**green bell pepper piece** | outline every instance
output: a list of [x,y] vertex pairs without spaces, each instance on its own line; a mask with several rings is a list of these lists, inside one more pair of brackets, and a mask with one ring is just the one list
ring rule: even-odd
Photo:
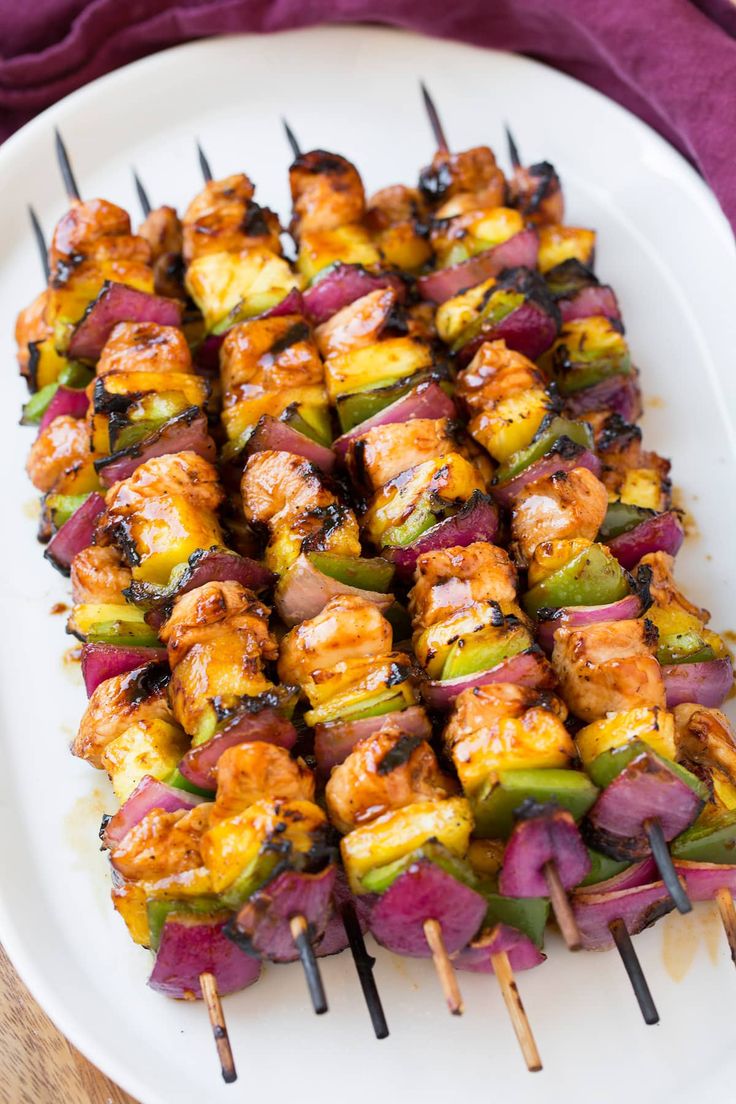
[[612,748],[598,756],[590,763],[588,773],[595,784],[602,790],[606,787],[634,760],[646,755],[652,757],[667,768],[690,788],[706,803],[709,798],[708,789],[697,777],[681,765],[658,754],[649,746],[638,740],[633,740],[617,748]]
[[494,891],[485,889],[483,884],[477,887],[486,900],[488,907],[482,928],[491,927],[499,923],[508,925],[523,933],[537,946],[541,948],[544,943],[544,936],[549,914],[549,900],[545,898],[518,898],[506,897]]
[[533,616],[542,608],[558,608],[572,606],[586,606],[610,604],[623,598],[631,593],[625,572],[613,555],[601,544],[592,544],[559,569],[548,576],[529,590],[522,600],[522,604],[527,613]]
[[35,392],[23,407],[21,425],[38,425],[42,419],[59,387],[59,382],[52,382]]
[[502,770],[498,773],[497,781],[468,796],[475,820],[475,835],[484,838],[508,838],[514,826],[514,813],[525,800],[530,799],[539,804],[555,803],[570,812],[576,820],[580,820],[595,802],[599,791],[584,772],[561,768],[543,769]]
[[[566,344],[564,338],[559,339],[551,354],[551,371],[561,394],[567,396],[595,385],[606,379],[619,375],[629,375],[631,371],[631,362],[627,343],[617,327],[612,321],[598,318],[589,321],[586,333],[578,338],[573,345]],[[601,343],[601,337],[606,341]]]
[[44,511],[57,531],[83,504],[89,496],[87,494],[75,495],[48,494],[44,501]]
[[177,766],[165,780],[166,784],[172,787],[183,790],[194,795],[210,798],[213,796],[214,790],[206,790],[197,786],[182,774]]
[[97,643],[115,645],[124,645],[138,647],[161,647],[157,634],[145,623],[120,620],[96,623],[86,634],[86,642],[91,643]]
[[406,706],[406,699],[403,694],[397,693],[391,688],[386,688],[362,700],[354,706],[349,707],[338,716],[328,720],[356,720],[384,715],[391,712],[402,711]]
[[607,880],[627,868],[631,864],[615,860],[602,853],[592,849],[587,849],[591,862],[591,868],[589,873],[579,885],[584,886],[594,885]]
[[498,630],[491,629],[489,635],[483,640],[483,630],[455,642],[450,649],[445,660],[441,674],[441,680],[448,680],[490,669],[500,663],[528,649],[533,643],[528,631],[522,624],[509,627],[503,635],[499,636]]
[[644,521],[656,516],[656,511],[616,500],[609,503],[606,514],[598,535],[599,541],[607,541],[633,529]]
[[152,951],[157,951],[160,945],[163,929],[166,921],[171,914],[202,915],[213,915],[222,911],[222,906],[216,897],[201,896],[178,900],[158,899],[152,898],[147,901],[147,911],[149,931],[149,946]]
[[594,448],[592,429],[587,423],[574,421],[558,416],[553,416],[548,423],[546,419],[529,445],[513,454],[497,468],[495,483],[502,485],[515,477],[538,460],[544,457],[561,437],[567,437],[576,444],[588,449]]
[[94,370],[87,366],[75,361],[69,361],[62,369],[58,377],[58,383],[69,388],[78,389],[85,389],[95,376]]
[[229,908],[237,909],[270,879],[278,865],[288,858],[287,851],[262,850],[246,867],[230,886],[220,896],[222,903]]
[[381,547],[406,547],[411,545],[424,533],[433,527],[445,514],[441,511],[435,512],[437,508],[432,506],[429,502],[425,501],[417,504],[407,519],[400,524],[387,529],[381,537]]
[[329,407],[309,404],[295,404],[286,410],[280,419],[291,427],[317,443],[329,448],[332,443],[333,437],[331,416]]
[[431,379],[446,387],[447,383],[441,378],[442,374],[436,368],[429,370],[419,371],[412,375],[400,380],[387,383],[378,382],[370,388],[340,396],[336,402],[338,417],[342,432],[345,433],[358,426],[408,393],[421,383]]
[[688,861],[731,865],[736,864],[736,810],[729,810],[702,823],[697,822],[673,841],[670,846],[673,857]]
[[450,351],[453,356],[488,328],[489,330],[498,325],[505,318],[524,303],[525,297],[523,293],[501,289],[492,293],[476,318],[463,329],[450,347]]
[[426,860],[433,863],[456,880],[472,888],[477,888],[477,878],[469,864],[453,854],[439,842],[430,840],[417,850],[392,862],[368,871],[360,881],[367,892],[384,893],[402,873],[421,860]]
[[696,630],[660,637],[656,657],[660,664],[664,665],[683,664],[708,661],[715,658],[716,654],[711,645],[707,644]]
[[379,557],[371,558],[352,557],[328,552],[308,553],[308,559],[322,573],[344,584],[361,589],[384,593],[389,592],[395,569],[390,562]]

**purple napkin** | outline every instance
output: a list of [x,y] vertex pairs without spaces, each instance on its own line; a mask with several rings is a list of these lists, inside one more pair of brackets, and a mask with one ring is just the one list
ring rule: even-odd
[[163,47],[200,37],[241,31],[267,32],[329,22],[384,22],[438,36],[530,54],[587,82],[635,112],[662,133],[695,163],[715,192],[731,224],[736,228],[736,39],[736,6],[727,0],[631,0],[435,0],[125,0],[37,0],[20,6],[16,0],[0,0],[0,139],[54,101],[101,74]]

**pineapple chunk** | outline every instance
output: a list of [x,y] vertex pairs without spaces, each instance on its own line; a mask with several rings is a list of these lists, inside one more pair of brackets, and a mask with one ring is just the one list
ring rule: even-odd
[[142,501],[135,512],[126,519],[126,528],[140,561],[131,569],[134,579],[156,583],[166,584],[174,567],[187,561],[196,550],[224,545],[224,539],[215,512],[200,509],[185,496],[173,494],[166,498],[153,498]]
[[70,495],[85,495],[101,489],[99,477],[94,467],[95,454],[91,454],[89,460],[74,463],[64,471],[54,484],[53,490],[57,494]]
[[112,887],[111,895],[114,907],[124,921],[134,943],[143,946],[147,946],[149,941],[149,929],[147,909],[147,893],[145,887],[141,884],[126,881]]
[[391,684],[392,679],[396,677],[397,664],[408,669],[410,665],[409,657],[402,653],[393,653],[383,656],[368,655],[342,661],[327,669],[316,667],[311,677],[303,681],[302,688],[313,707],[332,702],[337,699],[354,702],[366,695]]
[[48,338],[39,342],[32,342],[29,346],[29,377],[33,384],[35,390],[39,390],[51,383],[55,382],[63,368],[68,364],[67,359],[56,350],[53,339]]
[[496,285],[496,280],[492,278],[445,301],[436,311],[435,322],[438,334],[446,344],[451,345],[466,327],[475,320]]
[[431,679],[443,678],[443,669],[448,656],[455,646],[466,651],[477,651],[481,644],[492,651],[494,643],[500,647],[518,636],[517,650],[522,650],[533,645],[533,638],[523,626],[515,626],[504,621],[499,625],[499,609],[495,602],[476,602],[472,606],[459,610],[425,630],[415,641],[414,650],[417,658]]
[[[518,210],[505,207],[484,209],[473,209],[454,214],[443,214],[437,211],[435,228],[432,233],[432,241],[438,256],[439,263],[442,267],[497,246],[524,230],[524,218]],[[452,199],[443,206],[442,211],[453,211],[457,206]]]
[[539,241],[538,267],[543,274],[567,259],[576,259],[588,266],[593,264],[596,241],[596,232],[592,230],[558,225],[547,225],[538,228]]
[[282,844],[288,841],[297,852],[307,853],[313,845],[313,833],[326,825],[326,814],[315,804],[307,800],[283,801],[271,801],[264,799],[252,803],[244,812],[220,821],[203,835],[201,843],[202,856],[210,873],[214,890],[219,893],[232,884],[243,870],[256,860],[263,847],[273,840]]
[[68,622],[68,630],[83,637],[87,635],[94,626],[98,624],[121,621],[134,624],[145,624],[145,611],[129,604],[109,604],[83,603],[75,606]]
[[330,673],[318,672],[318,676],[326,675],[328,682],[319,686],[323,693],[319,704],[304,714],[304,721],[311,726],[343,718],[359,719],[363,716],[373,716],[404,709],[415,704],[419,700],[415,683],[409,676],[410,666],[408,657],[399,653],[395,653],[390,656],[376,660],[355,661],[348,673],[355,677],[362,664],[365,674],[334,694],[328,693],[332,688]]
[[436,840],[460,858],[466,853],[473,824],[470,806],[465,798],[456,797],[436,802],[417,802],[381,816],[368,825],[357,828],[342,839],[341,846],[342,856],[351,889],[354,893],[363,893],[362,878],[372,869],[389,864],[413,852],[429,840]]
[[626,471],[619,496],[622,503],[651,509],[658,511],[664,507],[660,474],[655,469],[630,469]]
[[583,765],[587,768],[597,756],[609,750],[623,746],[634,740],[640,740],[650,746],[659,754],[671,760],[676,759],[675,731],[673,714],[658,707],[640,707],[628,711],[612,713],[582,728],[577,734],[576,743]]
[[121,803],[127,799],[146,774],[162,780],[172,773],[189,747],[189,740],[179,727],[163,720],[154,719],[137,722],[125,729],[123,733],[107,744],[101,758],[103,768],[108,771],[115,794]]
[[266,413],[278,419],[288,407],[294,404],[321,407],[328,406],[327,394],[324,387],[320,386],[294,387],[276,391],[265,390],[259,387],[248,388],[247,398],[238,397],[235,401],[227,401],[222,413],[222,420],[229,440],[235,441],[256,425],[259,419]]
[[550,398],[546,391],[540,388],[533,388],[510,395],[502,399],[489,409],[483,411],[474,417],[470,424],[470,430],[474,438],[499,462],[507,460],[511,455],[529,444],[550,410]]
[[310,231],[305,231],[301,234],[297,270],[309,280],[313,280],[315,276],[327,266],[336,262],[368,266],[379,265],[382,256],[371,240],[370,234],[362,225],[355,223],[328,229],[317,229]]
[[280,578],[304,551],[304,543],[307,538],[319,533],[318,542],[319,550],[349,557],[359,557],[361,553],[360,534],[357,520],[352,510],[342,509],[338,516],[326,523],[307,509],[302,516],[280,518],[275,526],[264,556],[264,564]]
[[429,242],[423,237],[419,235],[411,224],[405,223],[389,227],[376,235],[376,241],[384,262],[406,272],[413,272],[421,268],[432,259],[432,251]]
[[148,393],[173,392],[183,395],[187,403],[192,406],[205,406],[210,389],[207,381],[193,373],[177,372],[159,372],[130,370],[109,372],[104,378],[104,387],[107,394],[114,395],[128,395],[135,396]]
[[292,272],[287,261],[265,248],[260,247],[239,253],[212,253],[197,257],[189,266],[186,276],[186,288],[204,315],[206,330],[210,330],[237,307],[243,315],[254,316],[272,307],[282,300],[290,289],[303,285],[301,279]]
[[409,337],[399,337],[384,340],[371,345],[329,358],[325,364],[325,377],[329,396],[333,402],[341,395],[367,390],[379,385],[384,386],[413,375],[421,370],[433,366],[433,356],[429,345],[420,339]]
[[549,576],[563,567],[581,553],[591,546],[593,542],[585,538],[573,538],[571,539],[560,539],[545,541],[537,545],[528,569],[528,585],[530,589]]

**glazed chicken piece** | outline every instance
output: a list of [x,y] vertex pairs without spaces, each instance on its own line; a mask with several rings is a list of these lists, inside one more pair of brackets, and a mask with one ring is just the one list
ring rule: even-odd
[[540,226],[561,224],[564,220],[564,200],[560,181],[553,165],[548,162],[542,162],[526,167],[516,164],[509,180],[509,188],[511,203],[522,212],[526,220]]
[[147,241],[151,249],[152,258],[154,262],[167,255],[180,254],[183,246],[182,226],[175,208],[168,206],[161,206],[151,211],[140,226],[138,231],[139,235]]
[[296,800],[314,801],[315,789],[314,776],[301,759],[293,760],[286,749],[269,743],[255,741],[237,745],[226,750],[219,759],[217,767],[217,794],[211,817],[211,825],[243,811],[255,802],[263,799],[291,801]]
[[419,181],[419,189],[430,205],[435,206],[453,197],[470,193],[478,206],[497,207],[504,203],[506,192],[506,181],[503,173],[498,166],[494,155],[489,147],[482,146],[455,153],[439,149],[434,156],[431,165],[422,170]]
[[71,567],[71,577],[72,597],[75,605],[87,603],[104,604],[120,604],[126,601],[122,591],[131,585],[132,579],[131,571],[124,564],[118,551],[111,547],[91,545],[75,555]]
[[332,670],[345,663],[363,657],[379,657],[391,652],[392,643],[392,627],[374,604],[356,595],[339,595],[332,598],[317,616],[292,629],[281,641],[278,673],[282,682],[304,685],[318,669]]
[[695,617],[705,625],[711,620],[709,611],[694,604],[683,594],[674,581],[674,569],[675,561],[674,557],[663,551],[646,554],[639,563],[650,568],[652,575],[649,587],[650,594],[655,604],[661,608],[681,611]]
[[552,661],[566,701],[575,715],[586,721],[596,720],[608,712],[630,710],[640,706],[665,708],[666,704],[662,671],[655,657],[658,635],[653,625],[645,619],[603,622],[580,628],[562,626],[556,631]]
[[74,274],[83,259],[127,261],[150,265],[151,251],[149,244],[143,238],[132,235],[130,219],[125,210],[101,198],[84,201],[71,199],[67,211],[56,225],[52,238],[49,254],[52,282],[65,282],[70,272]]
[[186,732],[202,735],[201,726],[206,723],[213,729],[219,712],[235,706],[244,697],[257,695],[269,689],[271,684],[264,674],[264,663],[277,657],[277,646],[267,624],[268,608],[262,605],[254,594],[236,582],[210,582],[179,597],[159,634],[168,651],[172,675],[169,691],[174,716]]
[[601,481],[586,468],[575,468],[569,472],[557,472],[528,484],[517,496],[512,509],[511,527],[514,546],[519,562],[529,563],[537,546],[546,541],[577,537],[594,540],[606,515],[608,504],[607,492]]
[[119,736],[135,721],[172,721],[172,716],[167,693],[169,674],[168,668],[160,664],[148,664],[121,675],[115,676],[100,683],[90,698],[72,746],[73,754],[88,761],[95,767],[102,768],[102,755],[107,745]]
[[312,337],[310,328],[301,315],[287,315],[279,317],[248,321],[233,327],[227,333],[220,352],[221,375],[226,407],[252,395],[255,388],[271,391],[322,384],[324,380],[324,370]]
[[409,611],[416,629],[421,630],[441,621],[456,611],[478,602],[497,602],[503,613],[519,613],[516,603],[517,571],[505,550],[481,540],[464,547],[455,547],[423,553],[418,558],[415,573],[415,583],[409,595]]
[[716,770],[731,787],[736,787],[736,740],[729,719],[719,710],[692,703],[685,703],[675,707],[674,711],[677,752],[677,760],[700,777],[711,777]]
[[15,332],[15,338],[17,346],[17,358],[21,375],[28,376],[31,354],[30,344],[44,341],[53,332],[46,319],[46,312],[48,300],[48,293],[45,289],[26,307],[20,311],[16,319]]
[[170,372],[187,373],[192,372],[191,354],[184,335],[180,329],[151,322],[120,322],[114,328],[104,347],[97,365],[96,374],[101,377],[117,372],[126,371],[166,373]]
[[326,788],[327,808],[332,822],[338,830],[344,833],[383,814],[417,802],[442,800],[452,794],[455,788],[451,780],[441,772],[434,752],[428,743],[420,738],[403,734],[398,725],[386,725],[382,730],[360,740],[345,761],[333,769]]
[[290,231],[296,237],[306,233],[329,231],[345,225],[360,222],[365,214],[365,193],[360,176],[354,165],[342,156],[320,150],[315,150],[299,155],[290,166],[289,176],[293,210]]
[[129,478],[113,485],[107,492],[106,501],[109,514],[124,517],[140,509],[147,500],[177,497],[185,498],[199,511],[213,511],[220,505],[224,497],[215,467],[196,453],[186,451],[153,458],[139,465]]
[[203,803],[189,810],[178,810],[170,813],[156,808],[145,815],[125,836],[121,842],[110,854],[111,862],[118,874],[125,878],[136,881],[156,882],[165,878],[203,867],[203,861],[200,847],[203,834],[208,830],[212,805]]
[[373,345],[385,336],[396,336],[407,331],[407,324],[400,311],[398,293],[393,287],[385,287],[371,292],[337,311],[333,316],[316,328],[315,337],[321,355],[326,359],[333,356]]
[[188,265],[197,257],[218,252],[240,252],[262,246],[277,254],[281,253],[280,235],[281,229],[278,218],[271,210],[261,207],[253,200],[254,186],[246,174],[235,174],[221,180],[208,182],[202,191],[190,204],[182,218],[183,238],[183,256]]
[[469,365],[459,373],[457,383],[457,398],[462,400],[471,414],[479,414],[511,394],[532,389],[543,388],[545,384],[544,378],[532,361],[516,351],[507,348],[505,341],[497,340],[482,345]]
[[431,248],[427,239],[427,229],[429,214],[426,202],[419,190],[402,185],[394,185],[383,189],[373,195],[367,202],[366,225],[377,244],[386,262],[404,271],[411,271],[418,268],[431,258]]
[[26,471],[34,486],[41,492],[75,493],[74,486],[75,478],[82,467],[90,464],[94,458],[90,446],[89,428],[83,419],[77,419],[69,415],[62,415],[55,418],[38,434],[31,447],[26,464]]
[[345,458],[349,468],[356,481],[370,492],[375,491],[403,472],[425,462],[445,456],[451,453],[459,453],[469,459],[460,428],[457,423],[448,418],[435,419],[416,419],[377,427],[352,439]]

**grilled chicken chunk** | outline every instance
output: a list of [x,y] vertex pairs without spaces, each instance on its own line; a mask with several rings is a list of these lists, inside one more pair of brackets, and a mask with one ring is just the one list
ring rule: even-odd
[[511,201],[523,214],[528,221],[540,226],[547,225],[558,225],[564,222],[564,199],[559,178],[553,166],[548,162],[542,162],[528,167],[516,165],[509,181],[509,189]]
[[479,541],[464,547],[455,547],[424,553],[418,559],[415,571],[415,583],[409,595],[409,611],[416,629],[425,629],[457,611],[478,602],[497,602],[504,613],[517,612],[516,599],[517,576],[515,568],[506,551],[487,542]]
[[15,338],[17,346],[17,358],[21,374],[28,375],[31,353],[30,345],[44,340],[53,332],[46,319],[46,313],[48,301],[48,293],[45,289],[26,307],[20,311],[16,319],[15,332]]
[[736,740],[729,719],[719,710],[692,703],[686,703],[675,707],[674,712],[677,753],[677,759],[697,775],[716,783],[714,797],[717,803],[720,780],[725,780],[729,787],[736,787]]
[[169,206],[161,206],[151,211],[139,227],[138,234],[148,242],[154,262],[160,258],[168,255],[181,253],[183,244],[182,226],[175,209]]
[[556,631],[552,662],[560,682],[562,692],[573,713],[583,720],[592,721],[611,711],[629,710],[641,706],[666,708],[665,693],[661,669],[656,659],[657,633],[653,625],[645,619],[603,622],[580,628],[561,627]]
[[132,583],[132,575],[130,569],[125,566],[117,550],[111,547],[107,547],[92,545],[77,553],[72,562],[71,569],[72,598],[75,605],[87,603],[104,604],[119,604],[125,601],[122,591]]
[[678,610],[695,617],[705,625],[711,620],[709,611],[694,604],[683,594],[674,581],[674,557],[665,552],[660,551],[646,554],[641,560],[640,564],[649,567],[653,573],[649,587],[651,596],[655,604],[664,609]]
[[333,769],[326,788],[326,801],[332,823],[343,833],[386,813],[419,801],[443,800],[454,792],[455,788],[451,780],[441,772],[434,752],[428,743],[420,738],[402,734],[398,725],[387,725],[380,731],[359,741],[345,761]]
[[151,255],[150,245],[143,238],[132,235],[129,215],[121,208],[105,200],[95,199],[84,201],[72,199],[66,212],[56,226],[52,238],[49,257],[53,280],[64,280],[69,271],[73,272],[83,258],[109,259],[138,261],[150,265]]
[[605,517],[608,505],[607,492],[601,481],[586,468],[576,468],[569,472],[558,472],[535,481],[522,489],[513,505],[511,526],[514,545],[520,562],[529,563],[538,544],[547,541],[577,537],[594,540]]
[[503,173],[497,165],[494,154],[489,147],[481,146],[456,153],[440,150],[434,155],[431,165],[422,170],[419,181],[420,191],[430,204],[434,206],[451,198],[466,193],[471,193],[476,203],[489,207],[496,207],[503,204],[506,192],[506,181]]
[[365,214],[365,194],[360,176],[354,165],[342,156],[320,150],[315,150],[299,155],[290,166],[289,175],[293,212],[290,230],[295,237],[316,231],[328,231],[350,224],[360,222]]
[[[369,346],[380,340],[398,317],[399,296],[394,288],[386,287],[371,292],[338,311],[315,330],[315,337],[321,355],[326,358]],[[402,332],[406,330],[405,322]]]
[[246,174],[236,174],[217,181],[209,181],[188,207],[182,219],[183,235],[183,257],[188,264],[202,255],[224,252],[239,252],[258,247],[264,247],[277,254],[281,253],[280,235],[281,229],[278,218],[272,211],[261,207],[253,200],[254,186]]
[[237,745],[226,750],[219,759],[217,769],[217,795],[211,819],[213,825],[226,818],[238,814],[258,800],[298,800],[313,801],[315,793],[314,775],[301,760],[293,760],[286,749],[265,742],[256,741]]
[[532,361],[516,351],[507,348],[505,341],[497,340],[482,345],[469,365],[459,373],[457,383],[457,395],[471,414],[478,414],[491,407],[499,401],[514,393],[544,387],[544,378]]
[[208,583],[176,599],[171,613],[158,634],[168,650],[172,674],[170,696],[174,716],[187,732],[202,735],[201,725],[206,724],[214,730],[217,712],[235,706],[244,696],[254,696],[269,689],[271,684],[264,674],[264,663],[277,657],[277,646],[267,624],[268,610],[252,593],[235,581]]
[[188,373],[192,371],[191,354],[184,335],[180,329],[151,322],[121,322],[116,325],[104,347],[96,368],[97,377],[103,377],[113,372],[128,371],[144,372],[151,371],[159,373],[174,372]]
[[392,627],[374,604],[358,596],[350,595],[339,595],[332,598],[317,616],[292,629],[281,641],[278,671],[282,682],[304,685],[318,669],[331,670],[349,661],[364,657],[379,657],[391,652],[392,643]]
[[271,391],[322,384],[324,380],[324,369],[312,337],[310,328],[300,314],[248,321],[233,327],[227,333],[220,352],[221,376],[226,407],[252,396],[255,388]]
[[31,447],[26,464],[26,470],[34,486],[40,491],[46,493],[55,490],[59,493],[74,493],[72,486],[76,475],[84,464],[90,464],[94,458],[90,448],[89,428],[84,420],[64,415],[55,418],[38,434]]
[[376,193],[368,200],[365,223],[387,263],[405,271],[411,271],[420,267],[431,258],[431,249],[427,240],[427,226],[429,214],[426,202],[418,189],[410,188],[403,185],[394,185],[383,189]]
[[106,501],[109,513],[122,517],[134,513],[148,500],[178,496],[185,498],[199,511],[214,511],[223,501],[223,494],[215,467],[196,453],[186,451],[152,458],[138,466],[129,478],[113,485],[107,492]]
[[160,664],[149,664],[104,681],[96,689],[90,698],[72,746],[73,754],[88,761],[97,768],[102,768],[102,755],[107,744],[118,737],[135,721],[147,722],[151,720],[172,721],[172,716],[167,693],[169,670]]
[[166,812],[160,809],[154,809],[145,816],[127,833],[122,841],[110,854],[111,862],[118,874],[130,880],[151,882],[199,868],[203,865],[201,842],[204,832],[208,829],[212,807],[209,803],[203,803],[189,810]]
[[459,426],[449,418],[429,419],[422,418],[377,427],[353,439],[349,445],[346,461],[354,477],[371,492],[377,490],[396,476],[422,463],[454,453],[465,455],[468,451],[463,440]]

